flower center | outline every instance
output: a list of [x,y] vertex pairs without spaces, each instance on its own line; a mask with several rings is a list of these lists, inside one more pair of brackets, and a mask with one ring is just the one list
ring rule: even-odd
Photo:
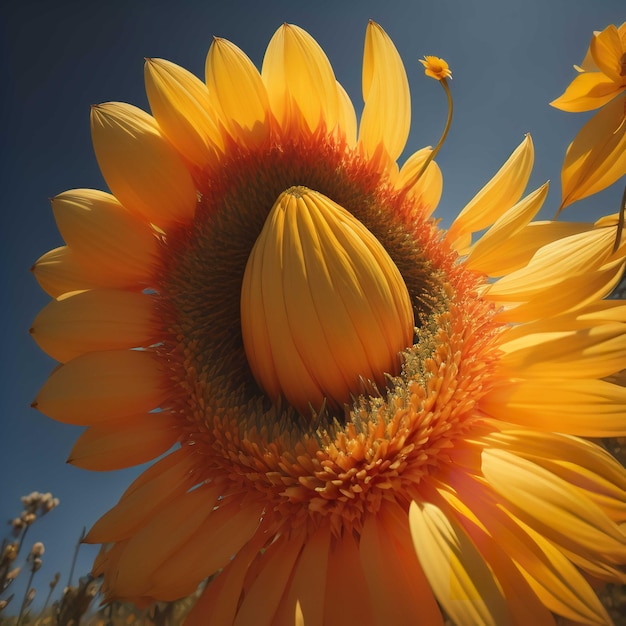
[[241,322],[244,347],[251,370],[258,383],[272,400],[276,401],[282,396],[303,414],[321,410],[326,402],[337,409],[348,402],[351,396],[366,392],[370,383],[385,386],[385,374],[397,375],[400,364],[399,352],[412,344],[414,325],[413,309],[408,289],[398,269],[384,248],[369,230],[346,210],[322,194],[298,185],[281,193],[271,209],[248,259],[241,291]]

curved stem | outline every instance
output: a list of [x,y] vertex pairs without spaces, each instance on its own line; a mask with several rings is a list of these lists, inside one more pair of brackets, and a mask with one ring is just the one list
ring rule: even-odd
[[422,176],[426,169],[433,160],[439,151],[445,140],[449,131],[451,125],[453,113],[453,102],[450,90],[446,79],[444,78],[439,81],[441,84],[447,96],[448,116],[444,130],[437,144],[424,163],[414,180],[415,183]]
[[617,228],[616,238],[613,249],[613,252],[616,252],[619,247],[621,240],[621,236],[625,221],[626,205],[626,185],[624,191],[622,197],[619,213]]

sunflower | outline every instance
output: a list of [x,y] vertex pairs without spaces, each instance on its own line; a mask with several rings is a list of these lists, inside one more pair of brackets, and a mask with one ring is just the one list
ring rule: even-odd
[[51,204],[66,245],[44,255],[33,268],[39,283],[54,298],[35,320],[32,332],[41,347],[61,363],[40,391],[34,405],[53,419],[88,427],[71,452],[70,462],[95,471],[121,468],[159,457],[92,528],[86,540],[104,545],[93,567],[106,597],[142,604],[186,596],[210,579],[188,619],[188,624],[395,624],[443,624],[444,614],[457,624],[555,624],[554,614],[585,624],[611,623],[589,580],[626,582],[626,471],[602,447],[585,438],[626,435],[624,363],[626,352],[626,301],[605,301],[625,270],[626,245],[613,252],[617,218],[610,215],[595,224],[533,221],[547,194],[547,184],[523,196],[534,158],[529,135],[444,233],[433,218],[443,181],[427,147],[398,165],[410,128],[410,97],[405,70],[395,46],[379,25],[368,23],[363,64],[364,107],[358,127],[353,106],[315,39],[296,26],[282,25],[269,43],[260,73],[239,47],[215,38],[206,61],[206,84],[170,61],[147,59],[145,80],[152,116],[123,102],[93,106],[91,120],[96,157],[112,194],[82,188],[59,194]]

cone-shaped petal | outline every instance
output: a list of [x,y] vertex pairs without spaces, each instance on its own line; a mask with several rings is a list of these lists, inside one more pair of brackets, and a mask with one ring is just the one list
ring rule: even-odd
[[164,227],[173,222],[187,222],[193,217],[197,200],[197,193],[190,175],[177,153],[162,135],[154,118],[136,107],[123,103],[111,102],[92,107],[91,116],[92,137],[96,155],[100,168],[109,187],[118,200],[129,210],[141,216],[148,222]]
[[257,143],[266,138],[268,129],[266,122],[269,112],[269,103],[267,93],[259,72],[249,58],[236,46],[223,38],[215,38],[208,52],[205,69],[206,81],[210,98],[224,125],[231,135],[237,139]]
[[362,378],[384,385],[384,374],[396,372],[399,364],[398,353],[413,342],[413,314],[409,294],[400,273],[382,246],[369,231],[348,212],[323,195],[303,187],[294,187],[281,194],[271,211],[249,258],[242,287],[241,312],[244,343],[251,368],[258,382],[272,399],[283,395],[302,412],[308,411],[309,403],[318,410],[326,397],[333,405],[340,406],[353,394],[362,393]]
[[169,61],[161,59],[147,59],[144,68],[146,89],[151,110],[162,132],[176,148],[185,159],[202,168],[215,161],[217,151],[223,147],[222,137],[214,120],[214,116],[207,88],[202,82],[187,70]]
[[359,131],[359,140],[368,156],[373,156],[382,145],[391,159],[396,160],[404,148],[409,133],[411,109],[408,81],[403,63],[393,42],[379,25],[370,20],[366,33],[362,78],[362,88],[365,105],[362,113]]
[[41,348],[58,361],[66,362],[84,353],[104,350],[145,347],[156,341],[153,323],[153,303],[149,296],[129,291],[100,289],[74,293],[50,302],[39,314],[33,322],[31,333]]
[[585,124],[568,148],[563,165],[561,176],[562,190],[562,208],[576,201],[601,191],[616,181],[626,173],[626,121],[624,109],[626,105],[626,96],[622,96],[609,103]]
[[137,281],[146,281],[150,275],[156,254],[157,242],[154,231],[144,222],[139,220],[122,206],[113,195],[100,191],[89,189],[74,189],[62,193],[51,199],[52,207],[59,230],[65,241],[79,257],[99,270],[105,268]]
[[446,236],[449,241],[462,253],[467,250],[459,249],[459,242],[465,242],[468,236],[491,225],[507,210],[519,200],[526,186],[531,173],[534,157],[534,149],[530,135],[526,135],[524,140],[495,175],[463,209],[452,225]]
[[301,114],[310,130],[314,131],[320,123],[324,122],[328,130],[335,129],[339,116],[339,97],[335,76],[329,61],[322,49],[310,35],[297,26],[285,24],[276,31],[267,48],[262,67],[262,77],[267,90],[272,111],[283,127],[297,126]]

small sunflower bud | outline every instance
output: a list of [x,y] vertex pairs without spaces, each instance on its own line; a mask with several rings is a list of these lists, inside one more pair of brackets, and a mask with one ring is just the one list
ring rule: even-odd
[[282,395],[302,413],[320,409],[326,401],[337,408],[350,400],[350,394],[361,394],[363,381],[368,379],[384,387],[385,373],[396,374],[400,365],[399,353],[412,343],[414,326],[413,309],[408,291],[400,272],[379,241],[350,213],[322,194],[303,187],[292,187],[280,195],[270,212],[248,260],[242,285],[241,314],[243,341],[250,367],[257,381],[273,401]]

